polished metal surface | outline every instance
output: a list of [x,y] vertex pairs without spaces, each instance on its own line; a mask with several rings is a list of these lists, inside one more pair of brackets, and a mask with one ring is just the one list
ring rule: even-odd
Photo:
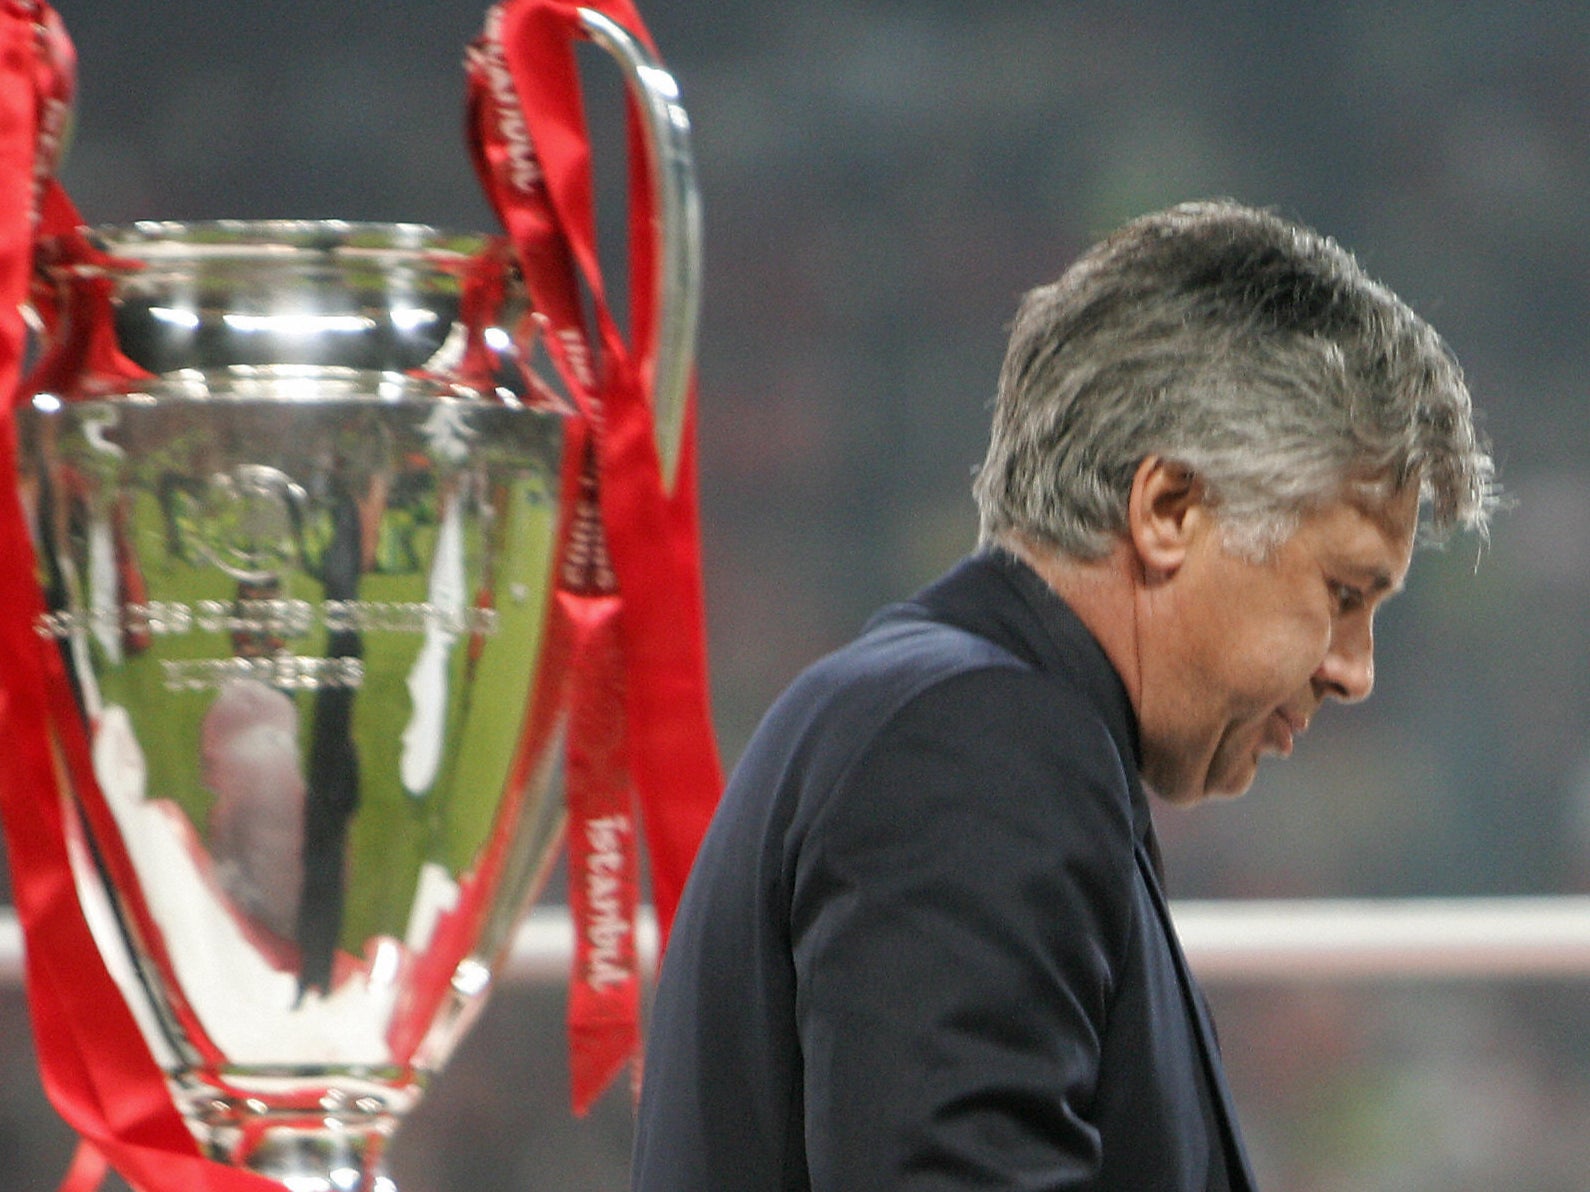
[[657,324],[655,332],[652,402],[663,485],[671,491],[677,479],[685,412],[693,373],[698,332],[702,266],[700,198],[695,176],[689,119],[680,101],[677,82],[633,35],[600,12],[582,7],[579,18],[592,40],[615,58],[639,104],[655,194],[657,233],[660,250],[656,283]]
[[526,308],[501,244],[417,227],[291,223],[145,224],[96,234],[104,261],[56,270],[68,317],[55,343],[87,359],[55,391],[38,393],[20,416],[22,494],[33,528],[48,611],[37,628],[66,661],[81,722],[55,726],[60,741],[84,740],[86,763],[68,768],[83,830],[72,847],[96,937],[196,1133],[212,1154],[291,1182],[323,1177],[327,1163],[378,1186],[382,1142],[453,1048],[488,987],[513,923],[552,861],[563,824],[545,627],[554,571],[564,408],[525,363]]

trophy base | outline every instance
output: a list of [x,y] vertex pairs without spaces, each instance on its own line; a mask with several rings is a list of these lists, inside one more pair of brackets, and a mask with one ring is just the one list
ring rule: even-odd
[[208,1158],[242,1168],[279,1183],[292,1192],[396,1192],[396,1186],[385,1172],[383,1157],[390,1130],[361,1131],[357,1128],[329,1128],[324,1122],[314,1129],[303,1126],[267,1126],[247,1154],[240,1157],[224,1145],[213,1143]]
[[394,1096],[394,1089],[372,1086],[367,1094],[350,1096],[346,1089],[322,1089],[317,1096],[305,1096],[302,1083],[290,1093],[280,1089],[257,1096],[217,1096],[213,1089],[201,1091],[180,1080],[176,1099],[206,1158],[274,1180],[292,1192],[397,1192],[383,1165],[386,1147],[404,1112],[418,1099],[418,1089]]

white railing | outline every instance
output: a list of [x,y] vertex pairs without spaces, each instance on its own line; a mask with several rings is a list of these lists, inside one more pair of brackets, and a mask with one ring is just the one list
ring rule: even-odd
[[1590,896],[1361,900],[1307,900],[1183,902],[1173,908],[1178,930],[1193,967],[1205,981],[1295,981],[1306,979],[1473,978],[1590,978]]
[[[1590,979],[1590,896],[1366,900],[1190,901],[1175,904],[1174,917],[1193,968],[1207,982],[1292,982],[1304,980],[1440,978],[1520,979],[1537,978]],[[533,910],[515,939],[502,978],[508,984],[544,984],[566,980],[573,932],[566,912],[558,907]],[[22,977],[22,939],[13,911],[0,909],[0,984],[16,984]],[[646,957],[655,955],[656,924],[646,915],[640,924],[639,943]]]

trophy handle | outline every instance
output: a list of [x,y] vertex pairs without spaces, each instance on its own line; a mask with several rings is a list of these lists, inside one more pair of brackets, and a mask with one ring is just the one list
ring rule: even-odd
[[676,81],[640,41],[606,15],[587,7],[577,11],[587,36],[617,61],[639,108],[657,209],[653,227],[659,243],[653,352],[652,405],[655,435],[664,489],[671,492],[676,481],[686,408],[694,365],[699,320],[701,264],[701,212],[689,134],[689,119],[681,104]]

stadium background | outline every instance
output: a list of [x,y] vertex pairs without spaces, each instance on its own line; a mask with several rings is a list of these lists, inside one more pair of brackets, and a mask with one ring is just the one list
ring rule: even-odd
[[[992,385],[1015,300],[1124,218],[1185,198],[1222,194],[1278,209],[1335,235],[1442,330],[1463,361],[1515,503],[1485,549],[1466,539],[1417,561],[1407,593],[1384,613],[1378,691],[1371,703],[1324,717],[1291,764],[1269,767],[1240,804],[1160,817],[1176,897],[1517,894],[1590,892],[1590,183],[1590,8],[1578,0],[1340,5],[1002,0],[661,1],[641,6],[690,110],[706,216],[706,281],[700,377],[705,548],[716,719],[731,762],[764,706],[801,666],[849,636],[874,607],[927,581],[972,545],[969,470],[980,457]],[[461,54],[484,10],[461,0],[354,5],[58,0],[80,53],[81,102],[65,179],[88,219],[329,216],[491,228],[463,146]],[[1590,1185],[1590,1043],[1585,980],[1497,984],[1404,981],[1211,988],[1262,1187],[1283,1191],[1581,1192]],[[568,1118],[558,992],[517,989],[502,994],[399,1140],[393,1164],[404,1192],[621,1188],[631,1126],[622,1089],[582,1123]],[[19,992],[0,989],[0,1188],[53,1189],[73,1141],[39,1093]],[[592,100],[600,137],[615,109],[605,75]],[[611,244],[622,214],[610,196],[604,211]]]

